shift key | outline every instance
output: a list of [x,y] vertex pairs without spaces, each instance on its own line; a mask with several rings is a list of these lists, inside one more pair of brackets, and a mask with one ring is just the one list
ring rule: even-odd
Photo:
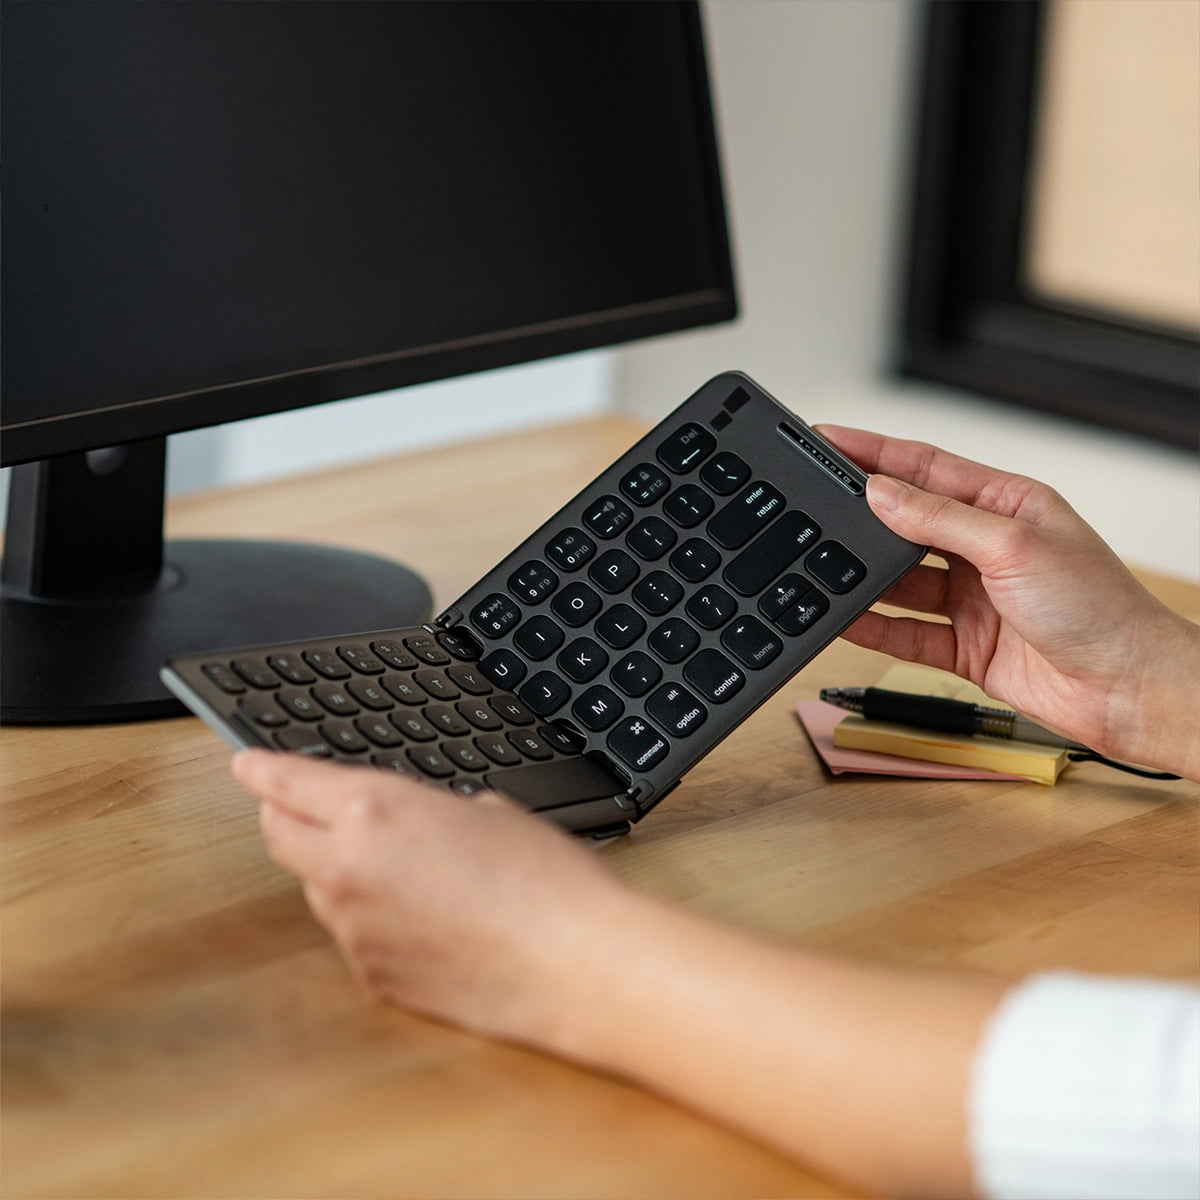
[[772,525],[729,564],[724,573],[725,580],[735,591],[745,596],[756,595],[794,563],[808,546],[820,537],[820,527],[806,513],[793,509]]

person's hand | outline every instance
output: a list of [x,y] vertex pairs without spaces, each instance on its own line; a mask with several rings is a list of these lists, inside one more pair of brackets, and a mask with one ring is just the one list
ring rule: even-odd
[[840,427],[819,426],[820,433],[871,475],[866,495],[876,515],[897,534],[930,547],[947,561],[946,568],[923,563],[897,584],[883,600],[902,609],[949,618],[948,622],[867,612],[842,635],[850,640],[899,658],[953,671],[1030,717],[1106,754],[1200,778],[1200,753],[1194,745],[1194,713],[1200,688],[1200,630],[1154,599],[1101,539],[1052,488],[1031,479],[1006,473],[922,444]]
[[298,876],[312,912],[330,931],[356,977],[388,1001],[478,1032],[515,1041],[638,1082],[861,1185],[864,1194],[966,1195],[971,1187],[962,1105],[972,1047],[1002,988],[995,982],[877,968],[807,953],[794,943],[756,937],[638,893],[617,880],[582,844],[489,792],[467,800],[389,772],[255,749],[233,757],[234,777],[260,799],[261,826],[271,858]]
[[260,821],[270,857],[300,878],[310,909],[332,935],[357,978],[390,1001],[477,1031],[524,1041],[551,1044],[562,988],[555,983],[575,975],[590,932],[621,913],[633,899],[583,846],[491,792],[467,800],[396,774],[263,751],[244,751],[233,757],[234,778],[261,800]]

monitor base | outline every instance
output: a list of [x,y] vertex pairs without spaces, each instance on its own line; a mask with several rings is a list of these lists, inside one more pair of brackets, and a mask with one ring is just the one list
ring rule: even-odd
[[338,548],[284,542],[195,540],[166,542],[163,568],[153,588],[132,595],[70,599],[32,598],[5,586],[0,604],[0,722],[49,725],[135,721],[182,715],[187,712],[158,679],[160,666],[172,654],[304,639],[421,624],[432,615],[432,596],[426,583],[408,568],[378,557]]

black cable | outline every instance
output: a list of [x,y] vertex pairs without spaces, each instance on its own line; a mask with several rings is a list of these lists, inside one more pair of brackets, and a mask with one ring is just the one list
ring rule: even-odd
[[1076,762],[1094,762],[1141,777],[1154,780],[1177,780],[1182,777],[1170,773],[1153,771],[1137,767],[1108,758],[1093,751],[1071,751],[1068,755],[1069,761]]

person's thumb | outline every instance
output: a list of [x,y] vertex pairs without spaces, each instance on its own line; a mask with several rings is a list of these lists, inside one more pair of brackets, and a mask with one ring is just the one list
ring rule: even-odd
[[911,541],[964,558],[983,570],[1011,560],[1014,533],[1021,522],[962,503],[951,498],[924,491],[904,481],[886,475],[874,474],[868,478],[866,496],[874,514],[894,532]]

